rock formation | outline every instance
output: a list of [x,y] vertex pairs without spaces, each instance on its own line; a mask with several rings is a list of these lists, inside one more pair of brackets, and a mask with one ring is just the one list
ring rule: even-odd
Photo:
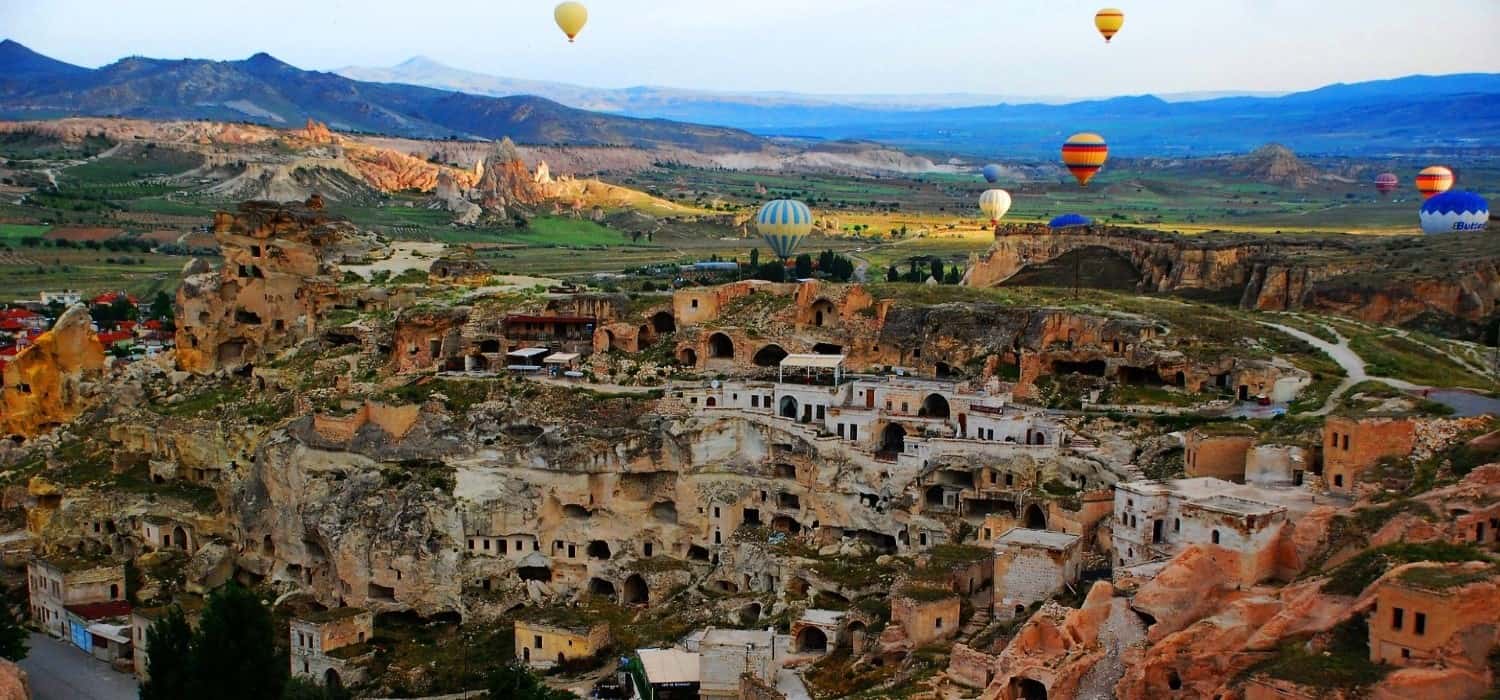
[[5,433],[30,437],[70,421],[85,409],[93,399],[92,382],[99,378],[105,364],[104,348],[91,328],[92,321],[87,308],[80,304],[66,310],[53,327],[4,366],[3,380],[0,384],[0,427]]

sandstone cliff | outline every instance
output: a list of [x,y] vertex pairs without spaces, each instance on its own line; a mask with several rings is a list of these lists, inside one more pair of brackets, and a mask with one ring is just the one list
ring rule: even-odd
[[16,356],[15,360],[5,365],[3,380],[0,384],[0,428],[6,433],[30,437],[68,422],[84,410],[94,397],[91,383],[99,378],[105,364],[104,348],[90,327],[92,322],[86,306],[75,305],[62,314],[53,328]]

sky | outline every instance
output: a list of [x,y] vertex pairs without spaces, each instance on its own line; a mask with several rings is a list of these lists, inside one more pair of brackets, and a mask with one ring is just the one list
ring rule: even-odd
[[1420,73],[1500,72],[1500,0],[1122,0],[1126,24],[1109,46],[1097,34],[1091,18],[1104,0],[755,0],[585,0],[591,19],[575,45],[567,43],[553,22],[551,0],[245,0],[0,0],[0,38],[11,38],[56,59],[93,67],[131,54],[163,58],[242,59],[262,50],[301,68],[331,70],[350,65],[389,66],[419,54],[458,68],[497,75],[605,87],[646,85],[736,91],[871,94],[955,93],[1070,97],[1214,91],[1287,91]]

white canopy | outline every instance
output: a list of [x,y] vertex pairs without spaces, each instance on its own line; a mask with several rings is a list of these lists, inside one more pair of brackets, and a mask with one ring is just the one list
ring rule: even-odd
[[696,683],[700,682],[700,654],[673,649],[640,649],[636,651],[641,661],[645,676],[651,685]]
[[801,354],[790,354],[783,358],[780,363],[781,367],[828,369],[835,369],[841,366],[847,357],[843,355]]
[[554,353],[542,359],[544,364],[559,364],[557,365],[569,364],[579,359],[580,355],[577,353]]
[[528,361],[527,364],[534,364],[534,361],[552,352],[546,348],[534,348],[525,348],[516,350],[506,353],[507,357],[519,358]]

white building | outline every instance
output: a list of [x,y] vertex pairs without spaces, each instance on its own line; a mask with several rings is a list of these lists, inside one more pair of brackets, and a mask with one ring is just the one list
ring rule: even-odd
[[[1300,489],[1276,490],[1237,484],[1209,477],[1161,481],[1137,481],[1116,484],[1113,531],[1116,565],[1126,567],[1171,557],[1190,545],[1215,545],[1240,552],[1247,566],[1255,567],[1259,559],[1256,555],[1274,547],[1289,516],[1289,511],[1304,512],[1311,506],[1311,495]],[[1273,572],[1248,569],[1242,573],[1257,579]]]
[[775,635],[773,629],[754,630],[709,629],[697,644],[700,657],[700,697],[704,700],[733,700],[738,698],[739,680],[742,674],[749,673],[766,682],[773,683],[776,670],[775,659]]
[[80,303],[82,299],[81,291],[68,289],[59,291],[42,291],[40,294],[40,300],[43,305],[49,305],[55,302],[67,306]]

